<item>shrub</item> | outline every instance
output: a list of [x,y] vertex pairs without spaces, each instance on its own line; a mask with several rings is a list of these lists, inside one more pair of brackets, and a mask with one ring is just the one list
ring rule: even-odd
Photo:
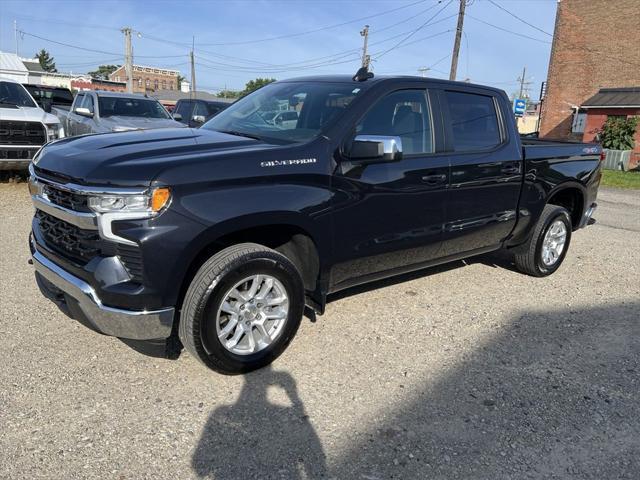
[[635,146],[635,134],[639,121],[639,117],[630,117],[626,118],[618,117],[609,117],[603,126],[602,130],[599,133],[600,138],[603,148],[618,150],[633,150]]

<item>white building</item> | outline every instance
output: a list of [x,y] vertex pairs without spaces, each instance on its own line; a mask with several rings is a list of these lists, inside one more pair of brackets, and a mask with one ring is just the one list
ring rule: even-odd
[[6,52],[0,52],[0,77],[10,78],[20,83],[24,83],[62,87],[71,89],[71,82],[72,78],[70,74],[48,72],[44,71],[40,65],[38,59],[22,58],[12,53]]

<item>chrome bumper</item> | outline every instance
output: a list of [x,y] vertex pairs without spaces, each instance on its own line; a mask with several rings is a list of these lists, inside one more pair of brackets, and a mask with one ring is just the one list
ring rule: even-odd
[[104,306],[96,292],[90,285],[66,271],[35,250],[32,254],[33,263],[38,274],[65,294],[76,300],[80,309],[87,319],[100,333],[125,339],[146,340],[166,338],[170,336],[172,329],[174,314],[174,308],[151,311],[133,311]]
[[582,228],[593,223],[595,223],[595,220],[592,220],[593,215],[595,212],[597,208],[597,203],[593,202],[585,212],[578,228]]

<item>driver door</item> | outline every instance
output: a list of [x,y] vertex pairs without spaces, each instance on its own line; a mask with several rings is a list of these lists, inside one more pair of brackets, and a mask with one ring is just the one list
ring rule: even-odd
[[392,92],[383,97],[368,110],[357,124],[354,135],[372,138],[379,136],[400,138],[403,154],[400,160],[374,163],[360,163],[343,157],[333,181],[338,200],[334,213],[336,262],[332,272],[332,289],[336,290],[374,279],[414,269],[438,257],[442,242],[449,171],[449,160],[446,155],[437,153],[441,142],[434,133],[441,131],[439,117],[431,113],[439,109],[433,105],[438,96],[431,97],[426,89],[407,89]]

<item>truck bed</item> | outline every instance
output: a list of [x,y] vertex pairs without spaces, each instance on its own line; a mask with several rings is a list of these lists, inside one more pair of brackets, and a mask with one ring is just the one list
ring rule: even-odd
[[595,143],[587,143],[567,141],[537,139],[529,138],[521,138],[521,142],[523,151],[523,157],[525,161],[560,159],[570,159],[580,157],[584,159],[599,158],[601,147]]

